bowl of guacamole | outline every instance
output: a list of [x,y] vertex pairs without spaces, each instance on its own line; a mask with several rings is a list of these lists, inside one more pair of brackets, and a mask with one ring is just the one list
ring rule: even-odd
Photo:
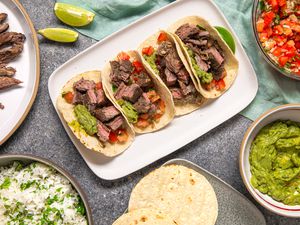
[[273,109],[265,113],[256,120],[252,124],[246,132],[241,145],[240,154],[240,172],[245,185],[252,196],[264,207],[280,215],[290,217],[300,217],[300,104],[288,104]]

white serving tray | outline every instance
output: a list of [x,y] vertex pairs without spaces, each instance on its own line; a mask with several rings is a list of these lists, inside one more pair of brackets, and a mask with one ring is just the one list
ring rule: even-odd
[[109,180],[120,178],[140,169],[161,158],[173,152],[207,132],[230,118],[241,111],[252,101],[256,94],[258,87],[257,79],[251,64],[238,39],[226,19],[213,2],[209,0],[179,0],[141,19],[97,43],[79,54],[54,71],[49,80],[48,86],[51,99],[56,109],[56,98],[60,95],[61,89],[66,82],[72,77],[82,72],[96,69],[100,70],[105,64],[119,52],[137,48],[140,43],[150,35],[158,31],[157,30],[166,28],[175,21],[186,16],[197,15],[203,17],[208,20],[211,24],[225,27],[233,33],[236,43],[236,56],[239,61],[239,69],[238,76],[233,86],[222,96],[218,99],[206,105],[200,109],[188,115],[176,118],[165,128],[157,132],[137,136],[133,144],[122,154],[113,158],[108,158],[100,154],[87,149],[78,141],[61,117],[59,113],[58,114],[66,130],[74,144],[92,171],[98,176],[104,179]]
[[21,124],[27,115],[33,103],[36,96],[39,82],[40,70],[38,43],[34,28],[24,8],[15,0],[10,1],[0,1],[0,12],[7,13],[9,17],[4,21],[9,23],[9,27],[8,31],[11,31],[23,33],[26,37],[23,52],[14,60],[8,64],[10,66],[16,69],[17,71],[14,77],[24,82],[17,87],[3,90],[0,90],[0,102],[6,107],[2,110],[0,110],[0,146],[6,141]]

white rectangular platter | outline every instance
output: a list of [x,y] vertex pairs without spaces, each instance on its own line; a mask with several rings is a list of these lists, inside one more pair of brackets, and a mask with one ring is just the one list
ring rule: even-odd
[[173,152],[207,132],[230,118],[241,111],[252,101],[256,94],[258,87],[256,76],[251,64],[240,43],[229,24],[225,18],[212,1],[208,0],[179,0],[143,18],[97,43],[79,54],[54,71],[49,80],[48,86],[51,99],[56,109],[56,99],[61,93],[61,89],[66,82],[75,75],[85,71],[97,69],[99,70],[112,58],[119,52],[137,48],[140,43],[150,35],[156,32],[160,29],[166,28],[175,21],[186,16],[197,15],[205,18],[213,25],[223,26],[230,30],[234,35],[236,43],[236,56],[239,61],[239,69],[238,76],[234,84],[223,96],[198,110],[188,115],[176,118],[165,128],[157,132],[137,136],[133,144],[122,154],[113,158],[108,158],[100,154],[87,149],[77,140],[61,117],[59,113],[58,114],[66,130],[74,144],[92,171],[101,178],[108,180],[120,178],[140,169],[161,158]]

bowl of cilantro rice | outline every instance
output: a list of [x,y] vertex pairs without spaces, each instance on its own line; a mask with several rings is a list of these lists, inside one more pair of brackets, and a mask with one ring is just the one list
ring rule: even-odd
[[0,218],[1,224],[16,224],[33,225],[37,224],[42,225],[58,225],[62,224],[75,225],[93,225],[91,211],[88,205],[87,199],[82,189],[72,176],[60,167],[45,159],[29,155],[15,155],[5,154],[0,156]]

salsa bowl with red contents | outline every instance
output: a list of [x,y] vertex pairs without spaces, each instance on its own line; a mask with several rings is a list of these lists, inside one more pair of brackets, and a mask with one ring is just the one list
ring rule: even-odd
[[270,65],[282,74],[293,79],[300,80],[300,4],[295,0],[255,0],[254,2],[252,14],[252,23],[253,29],[257,43],[262,52],[265,59]]

